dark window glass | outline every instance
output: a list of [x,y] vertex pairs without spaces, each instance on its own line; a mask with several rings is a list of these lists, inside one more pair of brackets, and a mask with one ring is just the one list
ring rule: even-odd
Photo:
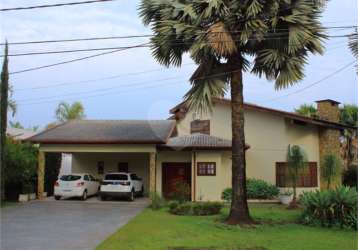
[[86,176],[85,174],[84,179],[85,181],[89,181],[90,180],[87,174]]
[[134,180],[138,180],[139,179],[137,175],[135,174],[131,174],[131,179]]
[[198,162],[197,165],[197,175],[200,176],[215,176],[216,174],[216,163],[214,162]]
[[81,178],[81,176],[77,175],[64,175],[60,177],[60,180],[63,181],[73,181],[80,180]]
[[104,179],[107,180],[128,180],[128,176],[123,174],[107,174]]
[[95,181],[95,178],[91,175],[89,175],[90,182],[91,181]]

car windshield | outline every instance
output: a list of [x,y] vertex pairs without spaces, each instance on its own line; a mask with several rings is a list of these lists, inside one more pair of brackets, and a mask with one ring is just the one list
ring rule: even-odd
[[60,177],[60,180],[63,181],[75,181],[81,179],[81,176],[79,175],[64,175]]
[[128,176],[123,174],[108,174],[105,176],[105,180],[128,180]]

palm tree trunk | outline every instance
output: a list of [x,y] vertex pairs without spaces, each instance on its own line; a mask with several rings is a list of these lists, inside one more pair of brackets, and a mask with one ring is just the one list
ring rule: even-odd
[[[231,79],[231,98],[232,120],[232,199],[230,213],[226,223],[233,225],[236,224],[245,224],[252,223],[249,213],[246,192],[246,171],[245,148],[244,125],[243,91],[242,70],[233,73]],[[239,63],[239,68],[241,68],[241,63]]]

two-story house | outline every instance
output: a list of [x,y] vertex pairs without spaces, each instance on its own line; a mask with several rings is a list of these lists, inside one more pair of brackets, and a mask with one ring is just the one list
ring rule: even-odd
[[[205,114],[200,114],[188,109],[184,102],[169,110],[172,115],[168,120],[88,120],[70,121],[43,132],[29,139],[40,144],[38,192],[40,196],[44,189],[44,153],[49,152],[72,153],[72,172],[77,173],[85,172],[101,178],[105,172],[119,171],[134,172],[143,179],[146,192],[157,192],[168,198],[177,187],[178,183],[186,183],[192,200],[220,200],[222,191],[231,185],[231,116],[230,99],[213,99],[213,112]],[[245,127],[247,174],[249,178],[261,179],[283,188],[289,187],[286,159],[288,145],[300,145],[308,155],[309,167],[300,175],[299,190],[311,190],[325,186],[320,176],[320,163],[325,154],[332,153],[339,155],[340,145],[340,131],[347,127],[338,123],[339,117],[338,102],[331,100],[322,100],[317,102],[320,119],[310,118],[292,113],[245,103]]]

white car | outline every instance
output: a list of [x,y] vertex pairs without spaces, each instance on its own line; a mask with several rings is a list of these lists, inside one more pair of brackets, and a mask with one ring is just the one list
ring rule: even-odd
[[82,174],[75,174],[63,175],[55,182],[54,189],[54,196],[57,201],[62,197],[80,197],[84,200],[86,200],[88,196],[94,195],[98,192],[100,184],[93,176],[89,174],[84,173]]
[[108,197],[125,197],[132,201],[134,200],[136,195],[142,196],[144,192],[143,184],[141,179],[136,174],[130,173],[120,172],[118,173],[109,173],[105,174],[103,181],[101,183],[99,195],[100,199],[104,200]]

